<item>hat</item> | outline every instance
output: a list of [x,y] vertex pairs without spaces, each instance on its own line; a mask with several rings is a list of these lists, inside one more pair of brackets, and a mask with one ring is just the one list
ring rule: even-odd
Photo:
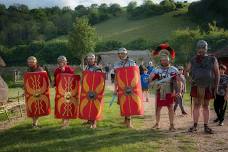
[[127,49],[125,48],[119,48],[118,51],[118,53],[123,53],[127,54]]
[[27,61],[32,61],[36,63],[37,61],[36,57],[32,56],[31,56],[27,58]]
[[208,50],[208,43],[204,40],[199,40],[197,43],[196,48],[199,49],[204,49]]
[[57,62],[67,62],[67,58],[64,56],[60,56],[57,58]]
[[91,59],[94,58],[95,60],[95,54],[91,53],[88,53],[87,56],[87,58]]
[[184,67],[182,66],[178,66],[178,70],[184,70]]

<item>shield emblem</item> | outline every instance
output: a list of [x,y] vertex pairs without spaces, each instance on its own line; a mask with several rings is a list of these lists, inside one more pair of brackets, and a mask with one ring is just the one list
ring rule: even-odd
[[56,87],[55,106],[55,116],[56,118],[67,119],[76,119],[78,116],[79,99],[80,87],[80,76],[78,75],[63,73],[62,74],[58,74],[56,80]]
[[50,100],[49,81],[48,77],[47,72],[26,72],[24,75],[25,93],[25,99],[27,114],[28,117],[36,117],[48,115],[50,114]]
[[83,72],[82,80],[82,84],[80,100],[79,116],[81,119],[92,120],[97,120],[101,119],[102,109],[103,111],[104,100],[104,96],[105,78],[105,74],[101,72],[95,72],[87,71],[87,70]]
[[143,115],[144,111],[143,113],[142,94],[142,90],[141,86],[139,70],[138,66],[131,66],[133,67],[128,67],[120,68],[116,69],[116,78],[118,91],[117,92],[118,97],[118,101],[120,105],[121,116],[128,116],[139,115]]

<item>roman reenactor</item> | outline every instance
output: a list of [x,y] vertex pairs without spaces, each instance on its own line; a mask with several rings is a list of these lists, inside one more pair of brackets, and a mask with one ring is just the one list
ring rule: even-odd
[[97,120],[99,120],[102,118],[102,114],[104,102],[104,98],[105,78],[105,73],[103,73],[102,69],[98,66],[96,61],[96,57],[93,53],[89,53],[86,58],[87,65],[85,69],[82,74],[82,84],[80,100],[79,116],[82,120],[83,119],[87,120],[87,122],[83,124],[89,124],[91,129],[92,128],[96,128],[97,126]]
[[191,91],[190,96],[192,97],[194,105],[193,110],[193,119],[194,123],[192,127],[189,128],[189,132],[196,132],[198,124],[200,107],[202,106],[203,107],[204,129],[205,133],[213,134],[213,130],[208,126],[209,116],[209,101],[214,98],[218,89],[219,82],[220,76],[219,72],[219,68],[217,60],[214,56],[210,56],[207,54],[208,46],[207,42],[203,40],[199,40],[196,47],[197,49],[196,56],[194,56],[188,64],[186,69],[185,74],[188,78],[190,72],[191,80],[190,79],[191,84]]
[[142,91],[140,79],[140,75],[139,68],[134,61],[129,58],[127,52],[128,54],[127,49],[121,47],[118,51],[118,56],[120,60],[114,64],[115,76],[115,88],[114,95],[115,93],[118,97],[118,103],[120,106],[121,116],[124,116],[125,118],[124,122],[128,128],[132,128],[133,127],[131,119],[131,116],[137,115],[141,115],[143,114],[142,95]]
[[42,116],[45,116],[50,114],[50,94],[49,87],[50,85],[48,75],[46,71],[38,64],[36,57],[32,56],[31,56],[27,59],[28,68],[27,72],[24,75],[24,81],[25,97],[27,116],[32,118],[33,122],[32,121],[32,125],[34,128],[38,128],[38,118]]
[[169,118],[170,124],[169,130],[172,131],[176,130],[175,129],[174,124],[174,109],[173,111],[174,104],[174,100],[176,95],[180,94],[180,92],[176,92],[175,89],[176,91],[175,87],[177,87],[176,83],[178,72],[178,71],[175,67],[171,65],[170,57],[170,51],[165,49],[159,50],[160,64],[156,69],[155,72],[150,75],[152,81],[157,80],[156,85],[157,85],[156,94],[156,124],[152,127],[158,129],[159,129],[160,118],[160,114],[162,107],[167,107],[168,109]]

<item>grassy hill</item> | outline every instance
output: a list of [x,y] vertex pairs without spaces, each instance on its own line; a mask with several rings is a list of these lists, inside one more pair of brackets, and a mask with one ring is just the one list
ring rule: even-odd
[[172,12],[161,15],[148,18],[139,20],[128,20],[126,16],[127,15],[125,15],[121,17],[115,18],[102,23],[95,26],[99,35],[102,39],[103,41],[112,40],[117,40],[122,42],[125,43],[129,42],[138,38],[143,38],[147,40],[149,40],[153,42],[158,42],[162,41],[167,40],[169,39],[172,32],[178,29],[192,28],[196,26],[190,19],[190,18],[184,15],[187,11],[187,9],[183,9],[176,11]]
[[[140,38],[154,42],[160,42],[165,40],[169,40],[170,37],[172,33],[176,30],[180,29],[193,28],[197,26],[197,25],[192,22],[189,17],[185,15],[187,12],[187,8],[184,9],[152,17],[139,20],[129,20],[126,15],[120,16],[122,17],[117,17],[96,25],[95,27],[99,36],[101,39],[101,41],[115,40],[120,41],[123,43],[127,43],[133,40]],[[60,40],[62,41],[67,39],[67,36],[61,36],[57,38],[49,41],[53,41]]]

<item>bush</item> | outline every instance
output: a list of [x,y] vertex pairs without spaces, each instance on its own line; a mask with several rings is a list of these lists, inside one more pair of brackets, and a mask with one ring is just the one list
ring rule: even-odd
[[121,47],[123,47],[123,45],[120,41],[110,40],[111,41],[102,42],[98,42],[95,49],[95,52],[107,51],[116,50]]

